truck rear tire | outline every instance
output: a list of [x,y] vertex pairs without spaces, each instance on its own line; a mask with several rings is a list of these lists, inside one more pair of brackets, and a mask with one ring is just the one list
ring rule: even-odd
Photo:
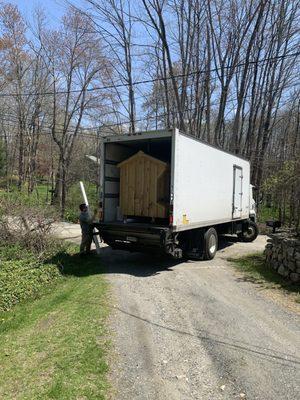
[[205,232],[204,237],[203,247],[204,259],[206,260],[210,260],[214,258],[218,248],[218,236],[217,232],[214,228],[210,228]]
[[239,239],[240,239],[244,242],[251,242],[255,240],[257,238],[258,234],[258,228],[256,223],[252,221],[248,221],[248,223],[243,226],[242,232],[238,234]]

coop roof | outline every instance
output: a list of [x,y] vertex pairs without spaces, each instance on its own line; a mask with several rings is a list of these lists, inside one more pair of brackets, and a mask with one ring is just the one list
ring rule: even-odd
[[149,155],[144,153],[143,151],[139,151],[138,153],[134,154],[134,155],[118,164],[117,167],[121,167],[126,164],[139,159],[142,158],[149,160],[150,162],[158,164],[163,166],[167,166],[168,164],[160,160]]

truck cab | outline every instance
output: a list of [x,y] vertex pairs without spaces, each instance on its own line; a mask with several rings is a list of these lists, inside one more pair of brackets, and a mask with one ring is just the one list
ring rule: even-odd
[[255,188],[253,184],[252,186],[250,183],[250,207],[249,218],[254,222],[256,222],[257,214],[257,209],[256,202],[254,196],[254,192]]

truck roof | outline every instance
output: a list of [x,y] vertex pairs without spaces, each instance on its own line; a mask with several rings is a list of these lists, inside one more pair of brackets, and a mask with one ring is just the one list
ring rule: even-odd
[[175,128],[175,129],[170,128],[170,129],[155,130],[149,131],[142,131],[134,133],[120,134],[116,134],[105,136],[101,138],[104,143],[135,140],[138,139],[155,139],[163,138],[172,137],[175,131],[178,131],[182,135],[199,142],[207,146],[211,147],[239,158],[245,160],[249,162],[249,159],[243,156],[234,153],[224,149],[220,147],[209,143],[201,139],[191,135],[182,132]]

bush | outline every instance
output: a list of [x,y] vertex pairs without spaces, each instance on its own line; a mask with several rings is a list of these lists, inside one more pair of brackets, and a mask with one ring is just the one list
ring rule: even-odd
[[66,251],[67,244],[58,242],[51,234],[52,223],[58,218],[51,208],[44,210],[39,207],[25,206],[21,201],[12,203],[6,199],[0,199],[0,311],[6,311],[18,303],[28,298],[41,296],[42,288],[55,282],[63,277],[59,269],[59,262],[53,261],[56,255]]
[[288,222],[289,226],[294,226],[300,235],[300,159],[294,160],[286,161],[281,168],[275,171],[264,183],[263,189],[273,200],[274,206],[278,209],[279,219],[284,223]]
[[0,200],[0,244],[13,245],[18,245],[22,248],[29,250],[40,257],[52,246],[53,239],[51,235],[50,235],[53,222],[57,220],[57,215],[52,208],[46,209],[36,206],[26,206],[20,201],[16,201],[12,202],[5,198]]
[[[28,298],[32,298],[39,297],[43,288],[63,278],[57,264],[45,262],[44,259],[37,258],[35,254],[25,249],[21,246],[17,244],[16,245],[4,246],[0,246],[0,311],[7,311],[16,304]],[[51,248],[53,253],[61,251],[61,245],[53,242]],[[49,256],[51,252],[49,246],[47,255]]]

